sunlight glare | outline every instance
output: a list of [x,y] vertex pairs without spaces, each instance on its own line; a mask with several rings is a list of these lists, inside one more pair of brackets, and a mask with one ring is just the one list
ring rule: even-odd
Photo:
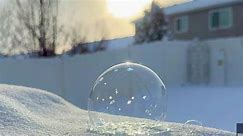
[[152,0],[107,0],[107,4],[108,12],[112,14],[114,16],[121,18],[127,18],[135,16],[142,12],[146,6],[152,2]]

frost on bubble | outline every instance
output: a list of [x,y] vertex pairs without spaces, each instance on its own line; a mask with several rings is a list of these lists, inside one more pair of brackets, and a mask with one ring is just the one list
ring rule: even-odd
[[[124,121],[119,119],[122,117],[131,117],[148,119],[155,120],[164,120],[163,115],[167,114],[165,109],[167,102],[165,89],[162,81],[157,74],[147,67],[139,64],[128,62],[130,63],[124,63],[113,66],[100,75],[96,81],[90,95],[88,103],[89,107],[88,106],[90,121],[93,127],[100,127],[108,123],[121,123]],[[105,116],[117,116],[114,118],[108,118]],[[150,105],[158,105],[152,107]]]

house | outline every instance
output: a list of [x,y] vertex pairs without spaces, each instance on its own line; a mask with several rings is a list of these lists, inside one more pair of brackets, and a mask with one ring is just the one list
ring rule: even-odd
[[167,16],[169,21],[168,26],[169,33],[172,38],[178,40],[207,39],[217,38],[230,37],[234,37],[243,36],[243,0],[195,0],[184,3],[172,6],[162,9]]

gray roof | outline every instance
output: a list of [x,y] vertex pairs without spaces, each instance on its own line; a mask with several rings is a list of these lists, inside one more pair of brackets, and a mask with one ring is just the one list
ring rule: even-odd
[[194,0],[192,1],[191,1],[184,3],[168,7],[164,9],[164,13],[168,15],[178,14],[187,12],[191,12],[197,10],[201,10],[210,8],[214,7],[221,6],[229,4],[239,3],[243,3],[243,0]]

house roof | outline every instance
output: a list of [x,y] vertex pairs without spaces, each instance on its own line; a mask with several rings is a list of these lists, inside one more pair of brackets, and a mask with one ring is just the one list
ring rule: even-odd
[[182,13],[189,12],[197,10],[201,10],[210,8],[214,7],[221,6],[229,4],[239,3],[243,3],[243,0],[195,0],[191,1],[176,5],[168,7],[164,9],[164,13],[167,15],[171,15],[178,14]]

